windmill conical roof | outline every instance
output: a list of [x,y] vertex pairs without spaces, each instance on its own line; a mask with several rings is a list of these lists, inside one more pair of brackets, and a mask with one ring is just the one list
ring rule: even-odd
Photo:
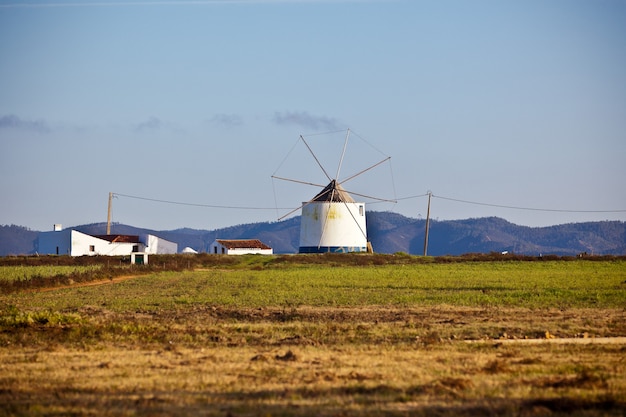
[[348,192],[344,190],[341,186],[336,180],[332,180],[326,187],[311,200],[313,202],[339,202],[354,203],[355,201]]

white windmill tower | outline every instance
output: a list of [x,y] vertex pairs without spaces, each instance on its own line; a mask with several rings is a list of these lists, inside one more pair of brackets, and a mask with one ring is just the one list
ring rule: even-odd
[[347,191],[342,185],[391,159],[388,157],[344,179],[339,180],[350,133],[348,128],[335,177],[331,177],[322,165],[302,135],[300,138],[319,166],[329,182],[326,186],[272,175],[273,179],[288,181],[320,187],[324,187],[313,198],[280,218],[280,220],[301,209],[301,221],[299,247],[298,253],[324,253],[371,252],[372,248],[368,241],[365,211],[365,202],[356,201],[350,194],[370,199],[388,202],[395,202],[395,200],[383,199]]

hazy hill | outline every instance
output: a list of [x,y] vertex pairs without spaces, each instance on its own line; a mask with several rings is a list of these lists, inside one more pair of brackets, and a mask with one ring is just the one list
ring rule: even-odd
[[[483,253],[508,251],[520,254],[536,255],[540,254],[575,255],[584,252],[601,255],[605,254],[626,255],[626,223],[618,221],[576,223],[536,228],[516,225],[497,217],[447,221],[431,221],[428,248],[428,255],[458,255],[466,253]],[[111,232],[119,234],[133,234],[150,233],[179,244],[179,251],[188,246],[200,252],[207,251],[211,243],[217,238],[237,239],[242,238],[257,238],[273,247],[276,253],[293,253],[297,251],[299,238],[300,217],[294,217],[284,221],[245,224],[214,230],[181,229],[165,231],[142,229],[120,224],[113,224]],[[368,212],[367,217],[369,237],[375,251],[381,253],[403,252],[413,254],[423,254],[424,244],[425,220],[409,218],[393,212]],[[37,232],[18,226],[0,226],[0,255],[35,253]],[[106,228],[104,222],[73,227],[87,234],[105,234]]]
[[31,230],[23,226],[9,225],[0,225],[0,256],[23,254],[32,253],[34,249],[37,238],[39,232]]

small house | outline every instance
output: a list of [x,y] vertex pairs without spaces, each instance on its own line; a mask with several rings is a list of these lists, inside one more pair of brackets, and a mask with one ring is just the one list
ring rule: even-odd
[[257,239],[239,239],[233,240],[221,239],[217,239],[210,245],[210,253],[215,254],[237,255],[250,254],[256,254],[269,255],[273,254],[273,249],[269,246]]
[[150,234],[138,235],[123,235],[119,234],[101,235],[90,235],[71,229],[61,229],[60,225],[55,225],[53,232],[41,232],[38,237],[38,253],[45,254],[78,256],[91,255],[100,255],[109,256],[130,255],[134,253],[157,254],[176,254],[179,246],[175,243]]

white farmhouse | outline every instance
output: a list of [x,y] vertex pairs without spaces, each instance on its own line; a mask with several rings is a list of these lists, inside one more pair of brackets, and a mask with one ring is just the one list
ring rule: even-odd
[[38,237],[38,253],[43,254],[68,255],[73,256],[96,255],[112,256],[129,255],[134,253],[157,254],[176,254],[178,248],[177,244],[149,234],[137,235],[122,235],[118,234],[104,235],[90,235],[71,229],[62,230],[55,225],[55,230],[50,232],[41,232]]
[[210,253],[217,254],[239,255],[248,254],[256,254],[269,255],[273,254],[273,249],[259,240],[257,239],[247,239],[243,240],[241,239],[235,240],[217,239],[210,245]]

